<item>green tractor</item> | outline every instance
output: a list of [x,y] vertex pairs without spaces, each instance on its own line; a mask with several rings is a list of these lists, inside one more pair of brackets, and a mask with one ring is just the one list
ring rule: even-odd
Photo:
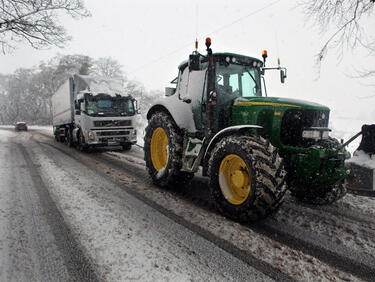
[[188,180],[202,167],[202,174],[210,178],[210,193],[215,204],[224,215],[239,221],[251,221],[263,218],[276,211],[282,202],[288,186],[292,193],[301,200],[317,204],[331,203],[344,196],[346,192],[344,182],[348,172],[344,165],[348,153],[338,141],[329,137],[329,108],[319,104],[298,100],[273,97],[267,97],[263,75],[270,69],[280,70],[281,82],[286,79],[286,69],[282,67],[269,68],[265,67],[267,53],[263,52],[263,60],[251,57],[230,53],[212,53],[209,37],[206,41],[207,51],[206,57],[196,51],[191,54],[188,60],[179,65],[178,77],[172,81],[177,86],[166,88],[165,97],[152,106],[147,113],[148,125],[146,129],[144,149],[146,165],[153,182],[160,186],[175,185]]

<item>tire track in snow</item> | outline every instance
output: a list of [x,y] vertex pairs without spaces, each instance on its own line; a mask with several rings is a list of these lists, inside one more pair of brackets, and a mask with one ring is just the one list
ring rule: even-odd
[[55,237],[58,246],[62,254],[68,270],[72,277],[73,281],[101,281],[97,276],[91,263],[86,257],[80,245],[75,238],[55,204],[50,195],[48,189],[45,185],[38,171],[37,167],[32,160],[32,159],[24,146],[20,144],[17,144],[26,162],[35,186],[38,187],[37,192],[46,213],[47,220]]
[[[295,279],[279,270],[271,265],[259,259],[245,251],[237,247],[225,240],[220,238],[196,224],[192,223],[180,216],[174,213],[152,200],[110,176],[106,173],[96,167],[95,163],[87,163],[80,158],[81,153],[77,154],[75,150],[65,150],[53,144],[42,142],[38,142],[44,145],[46,145],[67,155],[93,170],[100,175],[123,189],[131,195],[140,200],[170,219],[179,224],[185,227],[209,241],[230,254],[273,279],[277,281],[296,281]],[[112,157],[108,161],[108,157],[101,154],[95,155],[86,155],[87,157],[97,159],[105,163],[111,167],[115,166],[111,163],[117,160]],[[138,168],[134,168],[134,174],[141,170]],[[118,160],[119,164],[115,165],[117,168],[122,162]],[[142,176],[142,181],[144,181],[146,177]]]
[[[267,219],[255,224],[246,224],[244,225],[261,234],[290,247],[291,248],[313,256],[326,263],[343,271],[348,272],[366,281],[373,281],[375,278],[375,259],[368,255],[359,253],[348,248],[336,244],[323,236],[314,236],[311,232],[307,232],[299,229],[292,225],[287,225],[283,222],[279,222],[271,219]],[[122,168],[127,167],[131,174],[141,178],[147,177],[147,172],[134,168],[130,168],[122,162],[107,155],[99,155],[98,157],[101,161],[118,168]],[[192,201],[204,208],[209,209],[211,204],[207,196],[202,198],[202,194],[188,193],[192,190],[186,190],[179,192],[173,191],[185,199]],[[195,189],[201,192],[202,189]]]
[[[371,280],[375,278],[375,270],[371,265],[373,258],[356,253],[347,248],[341,248],[333,245],[323,237],[322,244],[319,242],[322,238],[318,236],[312,236],[308,233],[302,232],[292,225],[286,225],[271,219],[258,224],[244,225],[249,228],[276,241],[288,246],[293,249],[298,250],[311,255],[332,266],[351,273],[365,280]],[[135,167],[131,164],[127,164],[115,157],[105,153],[106,154],[96,154],[91,156],[108,166],[123,170],[142,181],[149,178],[147,172],[139,167]],[[198,205],[202,208],[210,210],[210,203],[206,194],[202,199],[202,194],[189,191],[177,192],[173,190],[173,193],[182,198]],[[46,143],[47,144],[67,154],[65,150],[53,145]],[[137,193],[130,189],[129,193]],[[150,204],[157,204],[151,201]],[[352,254],[356,258],[352,259]],[[143,200],[150,201],[148,198]],[[195,189],[201,191],[201,189]],[[303,238],[307,238],[305,241]]]

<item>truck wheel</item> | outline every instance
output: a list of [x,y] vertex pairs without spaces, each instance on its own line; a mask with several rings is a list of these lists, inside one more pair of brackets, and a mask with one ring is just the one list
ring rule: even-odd
[[68,147],[73,147],[74,143],[73,145],[73,138],[71,129],[67,129],[67,135],[65,139],[66,143]]
[[337,183],[328,187],[310,187],[307,189],[292,191],[292,194],[299,200],[303,202],[315,205],[326,205],[331,204],[342,198],[346,195],[347,190],[345,184],[341,183]]
[[79,130],[78,135],[78,143],[77,147],[79,151],[83,152],[87,152],[88,151],[88,147],[85,143],[85,140],[83,135]]
[[187,179],[191,179],[193,174],[180,171],[182,164],[182,148],[183,139],[176,124],[168,114],[161,112],[153,114],[149,120],[144,139],[144,149],[146,165],[153,182],[155,184],[162,187],[180,182],[186,182]]
[[285,181],[286,171],[284,170],[283,161],[278,153],[278,149],[271,145],[268,141],[261,137],[237,136],[230,136],[222,139],[216,146],[211,155],[209,162],[210,188],[211,196],[218,210],[225,215],[235,220],[243,222],[252,221],[264,218],[276,211],[282,202],[286,189],[286,185]]

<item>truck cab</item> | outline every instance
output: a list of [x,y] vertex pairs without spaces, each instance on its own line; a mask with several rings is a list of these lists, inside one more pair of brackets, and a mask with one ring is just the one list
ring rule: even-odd
[[123,150],[129,150],[134,143],[135,145],[137,138],[137,132],[135,128],[135,117],[138,112],[136,100],[124,90],[123,84],[121,80],[112,78],[82,75],[74,75],[67,80],[56,92],[52,97],[52,103],[54,134],[57,141],[65,142],[70,146],[75,145],[79,149],[84,151],[94,147],[122,146]]
[[133,118],[137,112],[136,107],[136,102],[131,96],[122,96],[119,94],[112,95],[105,93],[97,93],[84,90],[78,93],[74,102],[76,127],[73,136],[75,136],[74,141],[79,142],[77,133],[80,129],[88,146],[99,146],[114,145],[131,146],[128,144],[135,144],[136,140],[136,130],[134,126]]

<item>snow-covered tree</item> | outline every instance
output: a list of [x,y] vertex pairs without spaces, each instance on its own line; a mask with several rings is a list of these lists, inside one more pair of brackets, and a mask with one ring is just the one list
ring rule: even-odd
[[122,70],[122,65],[116,60],[110,57],[104,57],[98,59],[94,61],[92,71],[93,74],[100,76],[116,78],[117,77],[124,78],[124,74]]
[[89,12],[85,8],[82,0],[5,0],[1,0],[0,5],[0,42],[3,53],[15,48],[15,43],[26,41],[33,47],[37,49],[52,45],[58,46],[62,46],[70,39],[64,27],[60,24],[58,16],[59,12],[64,12],[74,18],[79,18],[89,16]]
[[[309,19],[313,20],[321,29],[322,33],[331,32],[329,37],[323,44],[317,56],[318,62],[324,60],[330,48],[336,49],[339,56],[343,56],[344,49],[353,49],[359,47],[365,48],[370,56],[375,57],[375,38],[373,34],[373,29],[369,23],[374,12],[375,0],[302,0],[302,6]],[[375,76],[375,69],[370,69],[359,74],[363,77],[370,76]]]

